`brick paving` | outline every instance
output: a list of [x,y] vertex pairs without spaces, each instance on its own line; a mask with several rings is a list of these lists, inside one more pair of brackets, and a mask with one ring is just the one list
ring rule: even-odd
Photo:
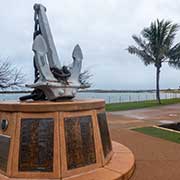
[[126,146],[131,149],[135,156],[136,160],[136,169],[131,179],[132,180],[180,180],[180,144],[175,143],[157,138],[146,135],[130,130],[130,128],[148,126],[157,124],[161,124],[163,122],[176,121],[174,122],[180,121],[180,104],[175,105],[170,105],[161,107],[133,110],[108,113],[109,124],[111,132],[112,139]]

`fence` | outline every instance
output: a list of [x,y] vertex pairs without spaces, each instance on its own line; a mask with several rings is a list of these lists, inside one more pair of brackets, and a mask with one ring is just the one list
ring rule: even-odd
[[[107,104],[108,103],[115,103],[132,102],[137,102],[151,100],[156,100],[156,94],[154,93],[150,93],[152,94],[142,94],[136,95],[138,94],[128,95],[122,95],[116,96],[118,95],[114,96],[109,96],[104,98]],[[160,97],[162,98],[160,99],[167,99],[180,98],[180,94],[176,93],[161,93]]]

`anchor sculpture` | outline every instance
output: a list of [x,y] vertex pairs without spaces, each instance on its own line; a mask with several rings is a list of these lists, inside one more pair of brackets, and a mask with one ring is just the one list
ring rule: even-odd
[[34,55],[33,62],[34,60],[35,78],[34,83],[26,86],[34,89],[30,95],[21,97],[20,100],[25,100],[29,99],[38,100],[50,100],[69,99],[74,98],[79,88],[83,88],[83,84],[80,81],[80,75],[83,57],[81,49],[79,45],[76,45],[74,49],[72,54],[73,62],[70,66],[61,66],[53,39],[48,21],[46,14],[46,9],[43,5],[39,4],[34,4],[34,19],[35,23],[33,39],[33,45],[32,50],[33,48]]

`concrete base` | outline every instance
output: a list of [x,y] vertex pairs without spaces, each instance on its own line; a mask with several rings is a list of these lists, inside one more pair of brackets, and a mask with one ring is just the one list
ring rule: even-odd
[[[67,178],[63,178],[63,180],[128,180],[132,175],[134,171],[135,167],[135,159],[133,154],[128,148],[121,144],[116,142],[112,142],[113,148],[113,152],[114,152],[112,157],[108,164],[101,168],[98,168],[94,170]],[[27,177],[26,179],[22,178],[9,178],[0,174],[0,180],[27,180]],[[41,179],[32,179],[35,180],[43,180]],[[49,179],[43,179],[46,180],[51,180]],[[58,179],[53,179],[56,180]]]
[[132,153],[129,149],[118,143],[114,142],[112,144],[105,111],[105,104],[104,100],[92,100],[80,100],[57,102],[41,101],[43,102],[0,102],[0,166],[0,179],[12,179],[16,180],[29,179],[44,179],[78,180],[82,179],[89,180],[99,180],[128,179],[131,175],[134,169],[134,157]]

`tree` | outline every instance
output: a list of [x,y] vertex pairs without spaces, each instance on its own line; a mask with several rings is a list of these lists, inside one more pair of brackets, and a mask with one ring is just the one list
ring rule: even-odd
[[92,74],[88,71],[90,70],[84,70],[81,74],[80,72],[79,80],[83,88],[83,89],[88,88],[92,85],[91,80]]
[[160,96],[159,84],[160,76],[160,70],[162,66],[163,63],[167,63],[171,66],[178,68],[180,68],[180,43],[178,43],[174,45],[174,42],[176,34],[179,29],[179,25],[178,24],[174,24],[170,21],[161,20],[161,21],[157,19],[156,21],[152,22],[151,21],[150,27],[144,28],[140,34],[139,36],[133,35],[132,37],[136,43],[137,47],[133,45],[132,45],[128,47],[128,51],[130,54],[134,54],[138,56],[144,63],[146,65],[154,64],[156,68],[156,99],[158,100],[159,104],[161,103]]
[[19,87],[23,84],[24,80],[24,77],[21,71],[21,70],[18,69],[9,62],[8,61],[4,62],[0,61],[0,89],[14,88]]

